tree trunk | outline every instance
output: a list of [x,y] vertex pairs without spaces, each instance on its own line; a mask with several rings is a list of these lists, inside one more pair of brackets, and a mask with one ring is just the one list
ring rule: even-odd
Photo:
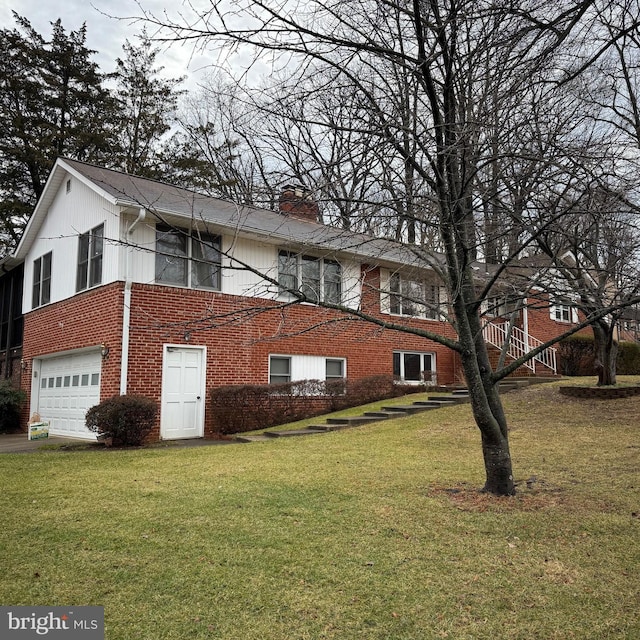
[[602,320],[592,324],[594,336],[594,344],[595,366],[598,377],[598,386],[611,386],[616,384],[616,366],[618,350],[618,343],[613,339],[615,325]]
[[501,496],[510,496],[516,493],[509,447],[507,427],[497,386],[490,382],[483,382],[477,379],[475,384],[469,382],[469,377],[475,375],[467,369],[475,367],[471,366],[465,366],[473,415],[481,434],[482,447],[486,480],[482,491]]
[[486,480],[483,491],[500,496],[510,496],[516,493],[508,442],[507,438],[501,438],[496,442],[490,442],[482,431],[482,446],[485,470],[486,474]]
[[[458,325],[459,340],[462,347],[462,363],[467,383],[472,410],[475,421],[481,433],[482,446],[486,478],[483,491],[500,496],[510,496],[516,493],[508,440],[508,428],[496,381],[494,380],[487,349],[483,336],[478,315],[473,311],[469,312],[471,305],[464,304],[463,296],[471,287],[464,287],[461,295],[454,304]],[[465,271],[470,280],[469,271]]]

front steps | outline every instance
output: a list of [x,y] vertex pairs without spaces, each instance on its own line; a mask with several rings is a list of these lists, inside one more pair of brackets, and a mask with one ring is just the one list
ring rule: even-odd
[[[246,442],[265,441],[285,437],[293,437],[325,433],[382,421],[392,418],[404,417],[426,411],[462,404],[469,402],[468,389],[460,387],[452,390],[449,395],[429,396],[426,401],[417,401],[407,405],[397,405],[383,406],[380,410],[366,412],[362,415],[342,418],[328,418],[325,424],[311,425],[301,429],[276,431],[265,431],[261,434],[250,436],[237,436],[236,440],[240,442]],[[536,384],[550,382],[556,379],[551,377],[524,377],[520,378],[510,378],[499,383],[499,393],[504,393]]]

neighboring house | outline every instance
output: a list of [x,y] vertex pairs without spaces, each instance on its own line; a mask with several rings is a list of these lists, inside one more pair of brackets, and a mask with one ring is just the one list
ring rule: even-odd
[[[213,432],[213,417],[207,400],[210,389],[221,386],[313,379],[360,378],[376,374],[391,374],[408,384],[429,380],[444,384],[462,380],[456,353],[425,338],[381,327],[345,313],[313,304],[320,300],[370,314],[378,319],[417,326],[456,337],[441,315],[447,311],[444,293],[434,272],[403,245],[318,224],[316,204],[292,187],[284,189],[279,212],[243,206],[172,186],[62,158],[55,165],[12,261],[24,265],[22,383],[30,398],[29,414],[37,413],[51,424],[51,433],[93,439],[83,424],[86,409],[115,394],[141,394],[157,400],[161,411],[154,438],[169,439],[205,437]],[[544,326],[571,322],[560,305],[546,311]],[[294,289],[306,295],[306,303],[290,304]],[[529,332],[535,334],[532,310],[528,320]],[[538,363],[538,371],[553,372],[549,365]]]

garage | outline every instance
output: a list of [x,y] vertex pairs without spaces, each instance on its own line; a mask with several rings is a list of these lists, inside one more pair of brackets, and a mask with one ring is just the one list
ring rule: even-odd
[[101,351],[92,351],[62,356],[41,359],[39,381],[35,377],[32,383],[38,387],[38,400],[34,410],[40,414],[42,420],[50,423],[49,433],[54,435],[87,439],[95,439],[96,435],[85,428],[85,415],[87,410],[100,402]]

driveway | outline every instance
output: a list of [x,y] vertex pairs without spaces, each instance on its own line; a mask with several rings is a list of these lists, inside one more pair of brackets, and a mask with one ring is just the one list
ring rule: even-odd
[[[47,445],[82,444],[91,444],[92,441],[79,439],[51,436],[48,438],[29,441],[26,433],[19,433],[17,434],[0,434],[0,453],[27,453],[36,451],[40,448]],[[216,445],[237,444],[238,440],[220,440],[199,438],[197,439],[190,439],[158,442],[146,446],[153,447],[171,447],[184,448]]]
[[53,436],[44,439],[34,440],[28,440],[27,433],[18,433],[16,434],[0,434],[0,453],[23,453],[35,451],[45,445],[73,443],[78,443],[83,441],[75,439]]

